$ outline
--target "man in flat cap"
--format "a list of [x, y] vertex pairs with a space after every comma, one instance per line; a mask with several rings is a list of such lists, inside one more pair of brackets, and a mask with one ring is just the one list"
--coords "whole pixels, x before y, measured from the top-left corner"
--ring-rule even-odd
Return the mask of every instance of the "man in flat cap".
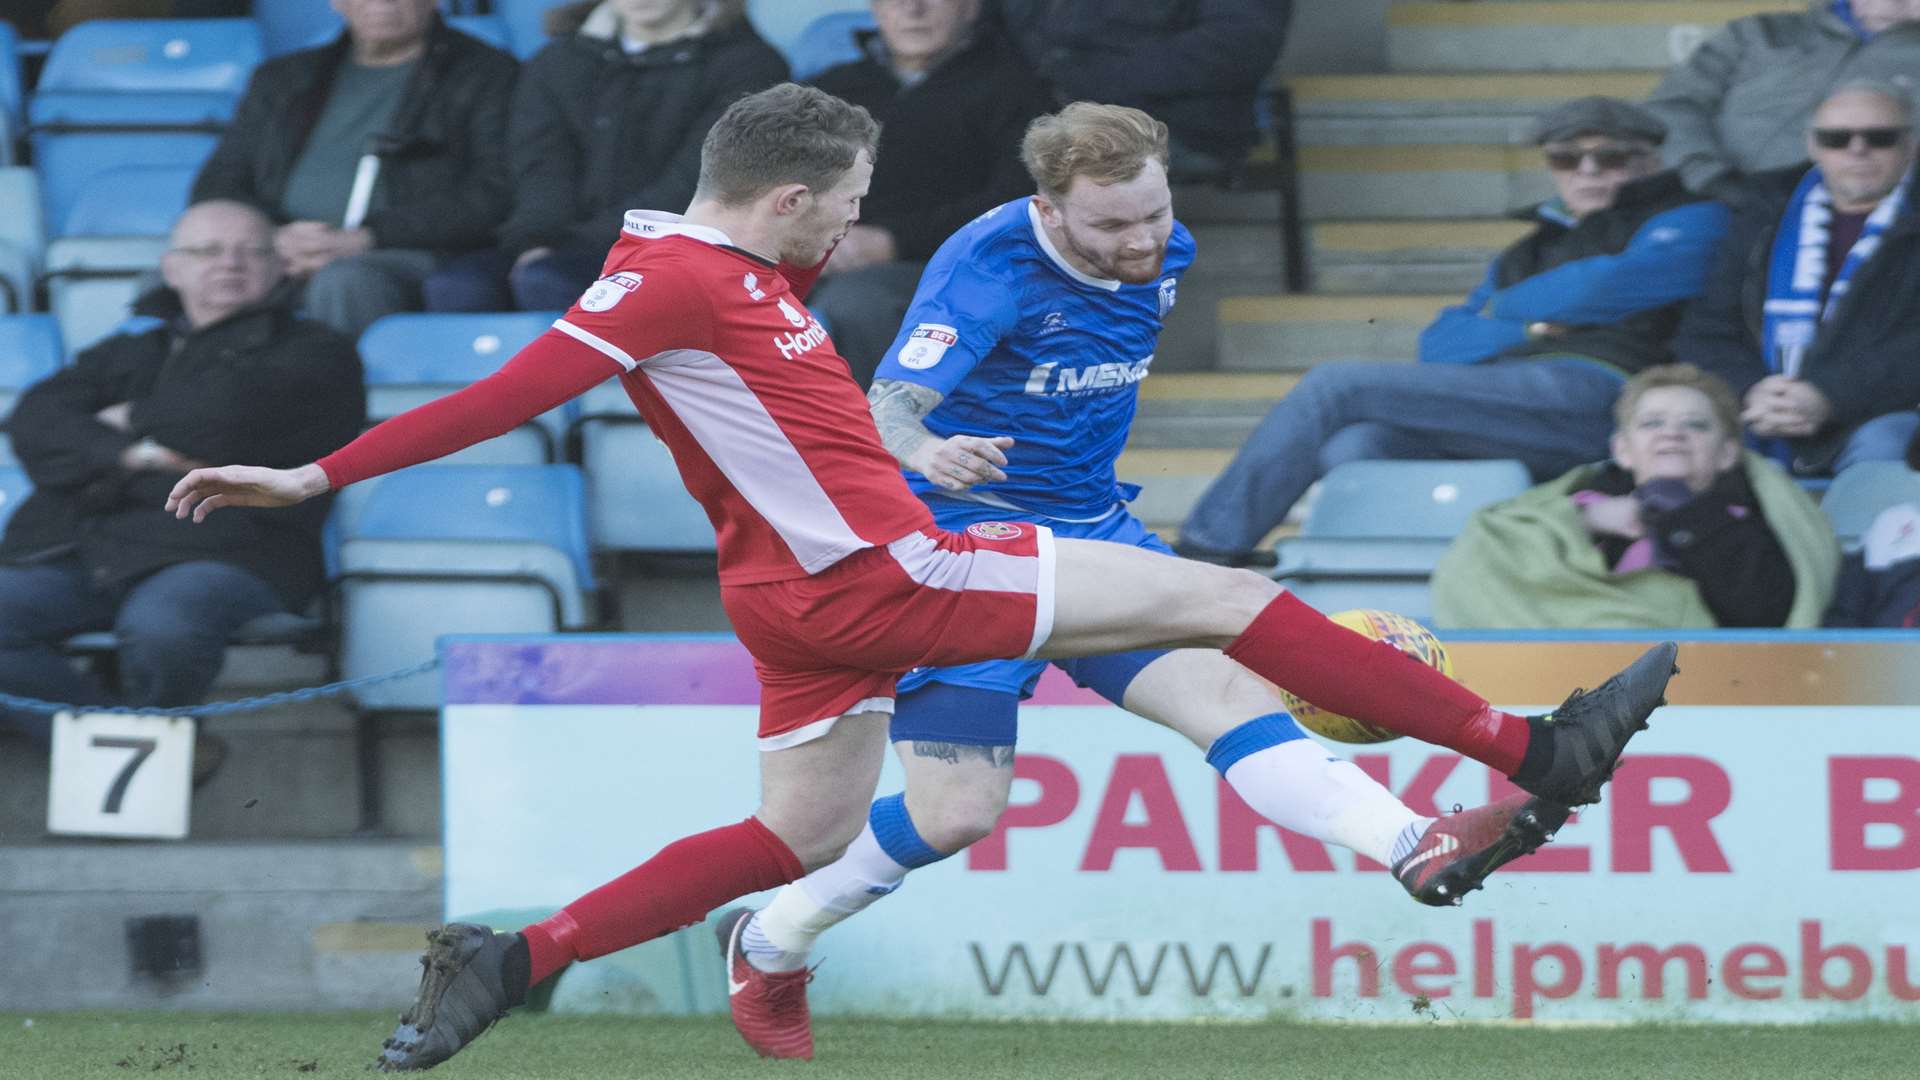
[[1721, 375], [1743, 398], [1742, 423], [1763, 450], [1804, 477], [1834, 474], [1861, 460], [1901, 460], [1920, 420], [1920, 222], [1914, 178], [1916, 155], [1915, 104], [1903, 86], [1856, 80], [1831, 91], [1814, 112], [1803, 139], [1814, 167], [1800, 165], [1748, 177], [1704, 294], [1687, 308], [1671, 347], [1676, 357]]
[[1700, 293], [1728, 218], [1725, 207], [1686, 191], [1675, 174], [1659, 171], [1663, 124], [1648, 112], [1624, 101], [1591, 96], [1566, 103], [1539, 117], [1536, 135], [1559, 196], [1524, 213], [1537, 227], [1492, 261], [1484, 280], [1463, 303], [1445, 309], [1421, 335], [1418, 365], [1345, 361], [1317, 364], [1270, 413], [1183, 522], [1178, 548], [1185, 556], [1242, 565], [1264, 561], [1255, 549], [1312, 483], [1342, 462], [1374, 459], [1519, 459], [1541, 481], [1607, 456], [1612, 404], [1626, 376], [1670, 360], [1666, 345], [1684, 301]]

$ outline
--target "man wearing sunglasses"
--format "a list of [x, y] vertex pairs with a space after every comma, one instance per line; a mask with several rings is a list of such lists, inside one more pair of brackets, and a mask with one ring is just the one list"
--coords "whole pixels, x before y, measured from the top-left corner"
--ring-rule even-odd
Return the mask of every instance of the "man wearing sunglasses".
[[1764, 449], [1802, 475], [1829, 475], [1864, 460], [1899, 460], [1920, 423], [1920, 317], [1920, 215], [1914, 214], [1915, 105], [1903, 88], [1857, 81], [1832, 92], [1817, 108], [1804, 140], [1813, 164], [1753, 176], [1748, 182], [1705, 295], [1688, 309], [1672, 346], [1678, 358], [1715, 371], [1743, 394], [1743, 424]]
[[1625, 376], [1669, 360], [1665, 345], [1684, 301], [1700, 292], [1727, 219], [1726, 208], [1685, 191], [1675, 173], [1658, 171], [1663, 125], [1643, 108], [1610, 98], [1590, 97], [1563, 104], [1539, 118], [1537, 135], [1558, 196], [1525, 214], [1537, 227], [1493, 260], [1483, 281], [1462, 304], [1447, 308], [1421, 335], [1418, 364], [1343, 362], [1316, 365], [1269, 414], [1181, 526], [1181, 555], [1236, 564], [1261, 561], [1254, 549], [1314, 481], [1340, 463], [1373, 459], [1519, 459], [1541, 482], [1607, 455], [1612, 405]]

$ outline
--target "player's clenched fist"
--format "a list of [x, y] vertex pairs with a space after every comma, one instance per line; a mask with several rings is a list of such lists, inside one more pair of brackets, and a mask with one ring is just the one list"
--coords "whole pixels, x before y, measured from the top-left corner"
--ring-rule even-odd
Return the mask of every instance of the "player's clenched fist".
[[195, 522], [202, 521], [214, 510], [224, 506], [249, 507], [278, 507], [292, 505], [327, 491], [330, 485], [325, 473], [317, 464], [310, 464], [294, 469], [276, 469], [240, 465], [195, 469], [180, 479], [172, 489], [165, 508], [181, 520], [191, 516]]
[[1008, 462], [1004, 451], [1015, 443], [1013, 438], [1005, 436], [987, 437], [955, 435], [944, 440], [930, 439], [922, 443], [909, 460], [907, 466], [945, 490], [962, 491], [980, 483], [1005, 480], [1007, 475], [1000, 469]]

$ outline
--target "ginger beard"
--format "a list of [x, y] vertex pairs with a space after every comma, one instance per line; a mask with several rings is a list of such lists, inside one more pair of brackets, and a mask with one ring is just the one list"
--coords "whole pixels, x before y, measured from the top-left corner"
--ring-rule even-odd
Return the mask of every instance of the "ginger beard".
[[1062, 195], [1038, 195], [1042, 222], [1051, 240], [1076, 268], [1095, 277], [1136, 285], [1152, 283], [1160, 275], [1173, 225], [1171, 195], [1163, 166], [1156, 160], [1148, 160], [1133, 178], [1110, 184], [1098, 184], [1083, 176], [1076, 176]]

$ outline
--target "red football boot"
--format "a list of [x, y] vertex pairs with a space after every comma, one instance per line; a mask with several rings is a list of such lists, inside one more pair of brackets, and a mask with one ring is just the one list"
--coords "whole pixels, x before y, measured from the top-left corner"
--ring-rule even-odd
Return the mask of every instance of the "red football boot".
[[1501, 866], [1548, 843], [1571, 814], [1568, 807], [1522, 792], [1493, 803], [1440, 817], [1428, 829], [1412, 852], [1392, 865], [1392, 873], [1418, 902], [1435, 906], [1459, 905], [1467, 893], [1481, 887], [1483, 880]]
[[763, 1057], [810, 1060], [814, 1054], [806, 987], [813, 975], [808, 969], [774, 973], [754, 968], [740, 947], [740, 937], [753, 913], [752, 909], [742, 907], [725, 912], [716, 926], [716, 934], [727, 972], [730, 1012], [734, 1025], [746, 1043]]

